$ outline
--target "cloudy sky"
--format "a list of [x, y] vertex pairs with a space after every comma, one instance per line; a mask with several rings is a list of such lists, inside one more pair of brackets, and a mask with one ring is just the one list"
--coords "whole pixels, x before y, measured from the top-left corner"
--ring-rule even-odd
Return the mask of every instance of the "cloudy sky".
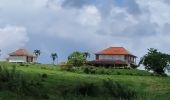
[[25, 48], [31, 51], [35, 49], [40, 49], [42, 52], [39, 61], [43, 63], [51, 63], [50, 58], [50, 52], [58, 52], [59, 60], [62, 61], [66, 60], [69, 54], [74, 51], [87, 51], [93, 54], [94, 53], [104, 48], [112, 46], [122, 46], [126, 48], [134, 54], [139, 58], [147, 52], [147, 48], [156, 48], [163, 52], [170, 53], [170, 0], [0, 0], [0, 49], [2, 50], [2, 54], [1, 59], [4, 59], [8, 53], [19, 48]]

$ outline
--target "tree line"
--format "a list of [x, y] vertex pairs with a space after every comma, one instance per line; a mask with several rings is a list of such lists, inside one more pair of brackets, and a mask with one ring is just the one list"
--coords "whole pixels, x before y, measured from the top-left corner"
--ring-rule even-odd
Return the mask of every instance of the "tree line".
[[[80, 52], [76, 51], [74, 52], [68, 56], [68, 63], [72, 64], [76, 66], [80, 66], [86, 63], [88, 57], [90, 57], [90, 53], [86, 52]], [[55, 52], [53, 52], [53, 54], [52, 52], [50, 56], [52, 60], [53, 65], [54, 64], [55, 64], [56, 59], [58, 64], [58, 54]], [[37, 58], [40, 56], [41, 52], [41, 51], [37, 49], [33, 51], [35, 52], [34, 53]]]
[[[139, 62], [138, 67], [142, 64], [143, 66], [144, 64], [145, 70], [150, 71], [152, 71], [157, 74], [161, 75], [165, 74], [165, 70], [168, 70], [170, 73], [170, 55], [165, 53], [163, 53], [157, 50], [158, 49], [150, 48], [146, 54], [142, 57], [141, 58]], [[82, 52], [76, 51], [74, 52], [68, 56], [68, 62], [66, 63], [71, 64], [74, 66], [78, 66], [76, 67], [84, 65], [87, 61], [87, 58], [90, 57], [90, 53], [86, 52]], [[52, 60], [52, 63], [55, 64], [55, 61], [58, 60], [58, 54], [56, 52], [52, 52], [50, 56]], [[37, 58], [41, 55], [41, 51], [37, 49], [33, 52]], [[1, 52], [2, 52], [0, 48], [0, 55], [1, 57]], [[57, 62], [58, 64], [58, 61]]]

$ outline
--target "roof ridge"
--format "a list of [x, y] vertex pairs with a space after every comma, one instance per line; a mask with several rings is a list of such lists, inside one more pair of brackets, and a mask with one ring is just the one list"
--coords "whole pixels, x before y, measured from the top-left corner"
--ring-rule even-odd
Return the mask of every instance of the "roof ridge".
[[106, 54], [113, 55], [111, 54], [115, 55], [118, 54], [118, 55], [122, 54], [120, 55], [134, 55], [125, 48], [123, 47], [110, 47], [105, 49], [104, 49], [96, 53], [97, 54], [103, 54], [108, 55]]
[[26, 56], [34, 56], [33, 53], [30, 52], [25, 49], [18, 49], [13, 52], [8, 55], [13, 55]]

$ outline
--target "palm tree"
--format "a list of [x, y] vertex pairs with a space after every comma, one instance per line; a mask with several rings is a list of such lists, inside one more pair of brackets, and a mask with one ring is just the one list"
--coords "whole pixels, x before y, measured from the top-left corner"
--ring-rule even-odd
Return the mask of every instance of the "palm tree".
[[34, 53], [36, 57], [37, 60], [38, 56], [40, 56], [41, 52], [41, 51], [37, 49], [33, 51], [35, 52]]
[[[58, 57], [57, 53], [51, 53], [51, 57], [53, 61], [53, 65], [55, 61]], [[57, 63], [58, 63], [58, 62], [57, 61]]]
[[37, 49], [33, 51], [35, 52], [34, 53], [36, 56], [37, 58], [41, 53], [41, 51]]

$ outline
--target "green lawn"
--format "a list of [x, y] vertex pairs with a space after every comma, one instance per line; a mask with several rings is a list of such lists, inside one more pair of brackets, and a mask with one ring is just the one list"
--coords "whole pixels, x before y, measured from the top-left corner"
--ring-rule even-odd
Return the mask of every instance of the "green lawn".
[[[144, 100], [170, 100], [170, 77], [149, 76], [149, 74], [145, 76], [139, 76], [131, 74], [127, 74], [123, 75], [124, 74], [116, 75], [109, 75], [101, 74], [103, 75], [97, 74], [94, 75], [92, 74], [78, 73], [63, 71], [60, 70], [59, 66], [47, 65], [29, 65], [23, 66], [17, 65], [16, 70], [22, 73], [27, 74], [33, 77], [44, 74], [47, 74], [47, 77], [43, 82], [45, 88], [50, 100], [58, 100], [63, 99], [72, 100], [76, 100], [82, 99], [87, 100], [85, 99], [94, 100], [98, 100], [101, 98], [95, 97], [88, 97], [90, 96], [85, 97], [79, 96], [81, 97], [71, 98], [67, 97], [65, 98], [62, 96], [58, 95], [60, 91], [57, 90], [57, 86], [62, 85], [63, 85], [63, 89], [67, 86], [66, 88], [73, 86], [73, 85], [85, 82], [89, 82], [97, 84], [101, 84], [102, 81], [108, 79], [108, 78], [114, 81], [127, 84], [129, 86], [137, 91], [138, 95], [135, 99]], [[30, 100], [34, 100], [35, 98], [27, 96], [21, 96], [18, 94], [8, 91], [0, 91], [0, 100], [12, 100], [10, 99], [19, 100]], [[117, 70], [121, 73], [125, 72], [126, 73], [135, 73], [138, 71], [136, 70], [132, 70], [126, 69], [122, 70], [118, 69], [113, 70]], [[8, 68], [12, 68], [9, 66], [13, 66], [13, 64], [12, 64], [1, 62], [0, 65], [4, 66], [8, 66]], [[106, 97], [104, 97], [100, 99], [102, 100], [104, 98], [108, 98]], [[109, 99], [109, 97], [108, 100], [112, 100], [111, 98]], [[146, 73], [148, 72], [143, 72]]]

